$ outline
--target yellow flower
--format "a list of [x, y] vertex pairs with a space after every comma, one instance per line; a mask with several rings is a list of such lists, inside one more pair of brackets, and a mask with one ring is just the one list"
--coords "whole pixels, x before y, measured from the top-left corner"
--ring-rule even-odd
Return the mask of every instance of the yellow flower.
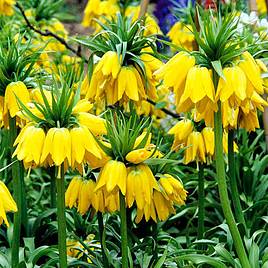
[[212, 128], [210, 127], [205, 127], [201, 132], [205, 144], [206, 154], [210, 159], [214, 156], [215, 150], [215, 145], [214, 132]]
[[65, 203], [66, 207], [72, 208], [73, 206], [77, 207], [77, 203], [82, 185], [83, 184], [83, 180], [81, 177], [77, 176], [71, 180], [71, 181], [65, 193]]
[[0, 3], [0, 15], [4, 15], [9, 16], [13, 15], [14, 11], [14, 6], [16, 2], [15, 0], [1, 0]]
[[[44, 101], [42, 96], [41, 89], [37, 88], [33, 89], [30, 93], [30, 96], [31, 100], [41, 104], [44, 104]], [[43, 90], [43, 94], [44, 94], [49, 104], [52, 105], [52, 98], [51, 91], [45, 90]]]
[[95, 0], [88, 0], [88, 2], [84, 11], [84, 17], [82, 23], [83, 27], [97, 27], [97, 30], [99, 30], [98, 25], [96, 25], [96, 21], [93, 19], [97, 19], [101, 20], [103, 18], [100, 16], [104, 15], [106, 18], [110, 18], [116, 15], [116, 13], [120, 11], [120, 9], [118, 4], [116, 0], [109, 0], [105, 1]]
[[94, 251], [98, 246], [99, 248], [99, 243], [97, 242], [94, 243], [93, 239], [95, 238], [95, 235], [91, 234], [89, 234], [86, 239], [86, 240], [83, 241], [83, 244], [79, 241], [74, 240], [72, 239], [68, 239], [68, 237], [66, 241], [67, 251], [67, 255], [71, 257], [79, 259], [83, 257], [85, 254], [87, 257], [87, 261], [88, 263], [92, 263], [91, 259], [94, 258], [93, 256], [89, 254], [87, 249], [82, 245], [85, 244], [88, 249], [89, 247], [91, 251]]
[[184, 205], [187, 196], [187, 192], [183, 187], [183, 186], [179, 180], [168, 174], [165, 174], [161, 176], [159, 180], [159, 183], [162, 187], [169, 200], [171, 200], [174, 204], [179, 205]]
[[77, 209], [80, 214], [83, 215], [88, 211], [91, 206], [93, 206], [93, 202], [92, 201], [96, 194], [94, 192], [96, 184], [93, 180], [84, 180], [82, 183], [79, 194], [78, 199], [78, 204]]
[[192, 26], [190, 25], [184, 25], [182, 22], [178, 21], [173, 25], [167, 35], [170, 39], [172, 43], [176, 45], [192, 51], [193, 49], [194, 40], [195, 40], [194, 36], [192, 32]]
[[17, 206], [8, 189], [2, 181], [0, 181], [0, 197], [1, 195], [0, 202], [0, 226], [3, 222], [5, 223], [8, 228], [9, 226], [9, 224], [6, 216], [6, 212], [17, 212]]
[[205, 67], [193, 66], [189, 71], [187, 75], [185, 87], [179, 103], [177, 103], [178, 107], [177, 108], [178, 112], [187, 112], [194, 108], [200, 113], [207, 109], [208, 105], [211, 107], [215, 106], [213, 111], [217, 111], [217, 106], [215, 103], [215, 91], [210, 71]]
[[182, 95], [184, 90], [186, 78], [189, 71], [195, 64], [195, 58], [188, 53], [186, 52], [179, 52], [179, 53], [172, 57], [167, 63], [154, 73], [156, 79], [163, 79], [164, 86], [168, 88], [172, 88], [175, 94], [175, 98], [176, 98], [175, 102], [179, 104], [181, 96]]
[[86, 98], [99, 103], [105, 100], [108, 105], [112, 105], [119, 101], [123, 103], [123, 104], [128, 102], [128, 100], [133, 100], [138, 104], [148, 96], [153, 99], [157, 98], [156, 89], [157, 82], [152, 74], [157, 64], [159, 67], [159, 62], [153, 57], [147, 57], [143, 56], [144, 60], [149, 60], [154, 62], [148, 64], [144, 62], [146, 77], [149, 79], [145, 80], [139, 67], [133, 65], [121, 66], [121, 56], [118, 56], [116, 52], [112, 51], [107, 51], [102, 57], [96, 65], [90, 82], [85, 77], [83, 84], [83, 95], [86, 91]]
[[199, 161], [204, 163], [206, 162], [205, 151], [205, 145], [203, 137], [201, 133], [196, 131], [193, 131], [189, 136], [187, 140], [187, 147], [185, 151], [184, 163], [187, 164], [193, 161], [199, 162]]
[[145, 143], [145, 147], [149, 146], [151, 142], [152, 134], [153, 133], [147, 133], [149, 132], [145, 131], [143, 133], [136, 138], [134, 145], [134, 149], [136, 149], [141, 143], [145, 139], [146, 135], [148, 135], [147, 139]]
[[174, 134], [174, 139], [172, 147], [172, 150], [178, 150], [183, 147], [184, 147], [187, 140], [187, 138], [193, 130], [193, 124], [191, 120], [187, 119], [184, 119], [180, 121], [167, 132], [171, 135]]
[[85, 126], [95, 135], [102, 135], [107, 133], [105, 119], [103, 119], [97, 116], [87, 113], [83, 112], [79, 112], [77, 115], [77, 118], [80, 125], [84, 125]]
[[15, 117], [16, 114], [19, 110], [20, 112], [20, 106], [18, 100], [19, 99], [25, 106], [29, 101], [30, 103], [30, 95], [28, 90], [24, 83], [20, 81], [16, 82], [13, 82], [9, 84], [6, 88], [5, 95], [5, 110], [6, 108], [9, 112], [11, 117]]
[[[161, 30], [156, 21], [152, 16], [147, 13], [146, 13], [145, 17], [145, 21], [144, 25], [145, 29], [144, 32], [144, 36], [148, 36], [156, 34], [162, 34]], [[124, 16], [125, 15], [127, 17], [132, 17], [132, 22], [136, 21], [138, 19], [140, 11], [140, 5], [132, 6], [134, 5], [130, 5], [126, 8]]]
[[266, 2], [265, 0], [256, 0], [257, 5], [258, 9], [258, 12], [261, 14], [266, 14], [267, 11]]
[[128, 207], [132, 207], [135, 200], [136, 202], [137, 208], [141, 210], [144, 209], [145, 205], [151, 205], [149, 204], [153, 201], [152, 200], [153, 189], [159, 190], [159, 187], [155, 178], [150, 168], [146, 165], [141, 164], [134, 167], [132, 167], [128, 168], [128, 171], [126, 187], [126, 203]]
[[65, 196], [65, 203], [68, 208], [76, 207], [78, 212], [83, 215], [92, 207], [95, 211], [106, 212], [104, 211], [113, 212], [119, 209], [119, 196], [113, 193], [109, 194], [105, 189], [101, 189], [95, 192], [96, 186], [96, 182], [92, 180], [88, 180], [81, 178], [83, 177], [75, 176], [71, 181], [66, 191]]
[[[106, 153], [102, 150], [99, 150], [101, 158], [95, 156], [91, 153], [87, 152], [85, 154], [85, 162], [91, 167], [89, 168], [95, 169], [103, 167], [110, 159], [111, 161], [111, 157], [105, 154]], [[102, 143], [107, 146], [103, 141], [99, 141]], [[83, 171], [79, 172], [82, 173], [82, 172]]]
[[82, 99], [78, 101], [78, 102], [75, 106], [72, 111], [73, 114], [76, 114], [81, 112], [85, 112], [85, 113], [90, 111], [93, 107], [93, 104], [89, 102], [89, 101], [85, 99]]
[[135, 101], [139, 101], [139, 92], [137, 76], [140, 75], [134, 71], [136, 71], [134, 67], [130, 66], [132, 67], [122, 67], [122, 68], [118, 76], [118, 100], [120, 100], [125, 92], [128, 98], [133, 100]]
[[96, 191], [101, 188], [103, 187], [107, 190], [108, 194], [109, 194], [114, 191], [118, 193], [119, 189], [124, 196], [126, 192], [126, 188], [127, 170], [125, 164], [122, 162], [113, 160], [109, 160], [104, 166], [101, 170], [97, 180], [97, 184], [95, 190]]
[[81, 127], [76, 127], [71, 129], [70, 131], [71, 141], [71, 166], [74, 166], [75, 163], [81, 164], [83, 161], [85, 157], [85, 153], [88, 152], [92, 154], [96, 157], [100, 159], [101, 159], [101, 154], [100, 152], [101, 150], [98, 145], [93, 136], [90, 132], [87, 127], [83, 126], [79, 126]]
[[84, 17], [82, 23], [82, 24], [84, 27], [88, 27], [91, 26], [92, 20], [94, 17], [100, 14], [100, 10], [99, 8], [101, 1], [99, 0], [88, 0], [88, 2], [85, 9], [84, 13]]
[[139, 164], [139, 163], [143, 162], [151, 157], [153, 153], [152, 151], [145, 148], [141, 148], [143, 149], [137, 149], [130, 152], [126, 155], [126, 160], [130, 162], [135, 164]]
[[243, 70], [238, 66], [234, 66], [232, 67], [228, 67], [223, 69], [223, 74], [225, 78], [220, 77], [217, 90], [216, 99], [222, 101], [220, 102], [224, 102], [228, 101], [230, 106], [231, 107], [235, 107], [240, 105], [242, 101], [246, 99], [247, 95], [246, 93], [247, 91], [247, 79], [245, 74]]
[[27, 163], [31, 163], [32, 162], [37, 165], [41, 164], [40, 163], [41, 156], [44, 143], [46, 136], [44, 130], [41, 128], [37, 127], [31, 123], [28, 123], [22, 130], [16, 139], [14, 143], [14, 147], [15, 146], [17, 145], [16, 149], [13, 154], [13, 156], [17, 155], [18, 160], [22, 160]]
[[158, 150], [157, 150], [155, 145], [154, 144], [150, 144], [144, 147], [145, 148], [137, 149], [133, 150], [126, 155], [126, 160], [130, 162], [131, 163], [137, 164], [141, 163], [150, 158], [160, 158], [162, 157], [162, 153]]
[[262, 84], [261, 73], [258, 65], [254, 59], [249, 52], [248, 53], [247, 51], [242, 54], [242, 59], [239, 64], [239, 66], [244, 72], [245, 73], [248, 80], [249, 87], [253, 87], [257, 92], [257, 93], [262, 94], [264, 93], [263, 85]]
[[255, 131], [256, 128], [260, 128], [257, 112], [256, 110], [252, 110], [247, 113], [246, 114], [242, 112], [240, 116], [240, 127], [246, 129], [248, 132]]
[[104, 188], [104, 198], [105, 210], [109, 212], [109, 213], [113, 213], [117, 211], [119, 211], [120, 207], [119, 202], [119, 192], [111, 193], [107, 193]]
[[51, 128], [47, 132], [42, 152], [41, 160], [40, 161], [41, 163], [45, 162], [48, 157], [52, 157], [51, 158], [56, 166], [60, 166], [66, 159], [71, 166], [71, 147], [71, 143], [72, 145], [70, 131], [66, 128]]
[[222, 119], [223, 127], [226, 129], [235, 129], [237, 126], [239, 111], [240, 110], [239, 107], [230, 107], [228, 101], [222, 103]]
[[159, 191], [155, 190], [153, 190], [152, 198], [152, 202], [149, 204], [145, 204], [145, 205], [143, 209], [137, 208], [137, 215], [135, 221], [137, 223], [139, 223], [143, 217], [144, 217], [147, 222], [151, 217], [155, 222], [157, 222], [157, 218], [161, 221], [163, 221], [167, 219], [170, 214], [175, 214], [175, 210], [173, 206], [172, 201], [163, 193]]
[[170, 214], [175, 214], [175, 210], [168, 198], [165, 198], [165, 197], [161, 192], [155, 191], [153, 193], [153, 198], [154, 204], [158, 219], [161, 221], [163, 221], [167, 219]]

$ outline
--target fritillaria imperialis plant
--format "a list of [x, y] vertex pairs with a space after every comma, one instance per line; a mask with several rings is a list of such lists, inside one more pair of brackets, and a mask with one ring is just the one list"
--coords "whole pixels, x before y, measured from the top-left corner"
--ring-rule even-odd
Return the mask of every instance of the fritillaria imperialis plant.
[[[202, 12], [202, 16], [198, 11], [198, 23], [200, 26], [200, 31], [197, 30], [195, 25], [192, 21], [193, 32], [197, 43], [199, 47], [198, 51], [189, 52], [181, 51], [172, 58], [162, 67], [154, 73], [158, 78], [162, 78], [164, 85], [174, 90], [176, 106], [178, 112], [186, 112], [193, 111], [199, 120], [203, 119], [208, 127], [214, 127], [215, 143], [215, 152], [217, 176], [219, 192], [222, 206], [225, 217], [234, 241], [234, 244], [242, 266], [245, 267], [250, 267], [244, 246], [232, 212], [228, 195], [223, 154], [223, 126], [229, 129], [231, 125], [243, 127], [249, 130], [253, 130], [259, 126], [257, 116], [257, 109], [263, 110], [263, 106], [268, 104], [262, 98], [260, 94], [264, 93], [259, 67], [249, 51], [250, 48], [244, 44], [237, 31], [237, 26], [238, 20], [235, 14], [226, 14], [223, 16], [219, 13], [209, 12]], [[205, 162], [205, 155], [199, 141], [199, 133], [195, 133], [193, 140], [193, 149], [198, 156], [199, 160]]]

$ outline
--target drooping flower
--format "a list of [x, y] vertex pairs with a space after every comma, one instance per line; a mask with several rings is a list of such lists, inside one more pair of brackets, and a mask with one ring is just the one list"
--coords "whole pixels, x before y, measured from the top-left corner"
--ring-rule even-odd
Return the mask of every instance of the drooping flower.
[[172, 150], [177, 150], [182, 148], [185, 147], [189, 134], [193, 131], [193, 122], [189, 119], [185, 119], [181, 120], [168, 131], [168, 134], [173, 135], [174, 135], [174, 140], [172, 146]]
[[[145, 15], [144, 22], [144, 26], [145, 30], [144, 31], [144, 35], [147, 36], [155, 34], [160, 34], [162, 33], [158, 24], [154, 18], [154, 17], [147, 13]], [[124, 16], [125, 15], [127, 17], [131, 17], [133, 22], [138, 20], [140, 11], [140, 5], [130, 5], [126, 8]]]
[[186, 81], [185, 88], [178, 104], [177, 110], [180, 112], [186, 112], [194, 108], [200, 113], [204, 112], [209, 106], [212, 110], [217, 111], [217, 106], [215, 102], [215, 91], [212, 79], [211, 74], [207, 68], [205, 67], [193, 66], [189, 71], [187, 75]]
[[105, 187], [108, 194], [114, 191], [121, 191], [124, 196], [126, 192], [126, 190], [127, 170], [125, 164], [122, 162], [113, 160], [109, 160], [104, 166], [101, 170], [97, 180], [97, 184], [95, 190], [96, 191], [101, 188]]
[[74, 177], [71, 181], [69, 185], [65, 194], [65, 202], [67, 207], [71, 208], [76, 207], [78, 212], [83, 216], [92, 207], [95, 211], [106, 212], [106, 211], [111, 213], [119, 210], [119, 197], [118, 193], [108, 193], [105, 188], [97, 189], [96, 186], [96, 182], [91, 179], [85, 179], [81, 177]]
[[137, 216], [135, 220], [138, 224], [142, 219], [144, 217], [146, 221], [153, 219], [156, 223], [158, 218], [161, 222], [167, 219], [170, 214], [174, 214], [175, 210], [174, 205], [184, 205], [187, 196], [187, 192], [179, 181], [172, 176], [168, 174], [163, 174], [165, 175], [161, 175], [159, 181], [157, 182], [158, 188], [154, 188], [152, 192], [151, 202], [145, 202], [143, 207], [137, 205]]
[[29, 122], [22, 130], [16, 139], [14, 143], [14, 146], [18, 145], [15, 150], [13, 155], [17, 155], [18, 160], [23, 160], [27, 163], [35, 162], [34, 163], [38, 166], [41, 162], [42, 148], [43, 148], [46, 137], [46, 135], [43, 129], [37, 127], [33, 124]]
[[187, 75], [189, 71], [195, 64], [195, 58], [188, 53], [186, 52], [179, 52], [167, 62], [167, 63], [154, 73], [157, 79], [163, 79], [163, 83], [167, 88], [171, 88], [174, 91], [175, 95], [175, 101], [178, 105], [179, 104], [181, 96], [182, 96], [184, 89]]
[[6, 212], [17, 212], [17, 206], [8, 189], [2, 181], [0, 181], [0, 197], [1, 195], [0, 202], [0, 226], [3, 222], [5, 223], [7, 227], [9, 227], [9, 223], [7, 219]]
[[119, 4], [118, 6], [117, 0], [109, 0], [105, 1], [97, 0], [88, 0], [86, 7], [84, 11], [84, 15], [83, 19], [82, 24], [85, 27], [98, 27], [95, 20], [93, 19], [97, 19], [101, 20], [101, 16], [105, 16], [106, 18], [110, 18], [110, 19], [116, 15], [116, 13], [120, 11]]
[[13, 82], [9, 84], [6, 88], [5, 95], [5, 106], [4, 111], [7, 112], [8, 110], [11, 117], [15, 117], [17, 112], [20, 111], [20, 107], [19, 102], [20, 100], [23, 104], [27, 104], [30, 100], [30, 94], [27, 88], [23, 82], [19, 81], [17, 82]]
[[151, 206], [150, 205], [152, 201], [153, 188], [154, 189], [159, 190], [159, 187], [155, 178], [153, 175], [152, 171], [150, 169], [147, 165], [142, 165], [142, 164], [137, 166], [129, 168], [128, 171], [127, 180], [126, 203], [128, 207], [132, 207], [135, 200], [138, 209], [142, 210], [147, 205]]
[[196, 131], [193, 131], [189, 136], [187, 140], [187, 147], [185, 151], [185, 154], [184, 163], [187, 164], [193, 161], [205, 163], [206, 161], [206, 157], [205, 153], [206, 153], [205, 145], [203, 137], [201, 133]]
[[261, 73], [258, 65], [252, 56], [248, 51], [247, 51], [242, 54], [242, 58], [240, 62], [239, 63], [239, 67], [242, 69], [246, 76], [248, 81], [247, 80], [248, 85], [247, 85], [249, 93], [248, 91], [249, 98], [250, 97], [254, 89], [257, 93], [262, 94], [264, 93], [264, 91], [261, 77]]
[[223, 72], [225, 79], [221, 77], [218, 84], [216, 99], [218, 100], [218, 98], [221, 102], [225, 102], [228, 101], [229, 105], [232, 107], [240, 106], [241, 102], [245, 100], [247, 96], [246, 92], [247, 86], [247, 81], [246, 76], [242, 69], [238, 66], [234, 66], [232, 67], [228, 67], [223, 70]]
[[165, 193], [172, 202], [177, 205], [184, 205], [187, 195], [188, 192], [185, 190], [181, 182], [180, 181], [169, 174], [165, 174], [159, 179], [159, 183], [165, 192]]
[[[88, 46], [93, 52], [92, 54], [98, 55], [99, 59], [93, 66], [92, 75], [90, 79], [88, 75], [84, 78], [82, 90], [86, 94], [86, 98], [98, 104], [114, 105], [116, 103], [127, 106], [130, 101], [135, 103], [135, 106], [140, 106], [143, 100], [146, 100], [148, 97], [154, 100], [157, 99], [156, 88], [159, 82], [153, 77], [153, 72], [162, 65], [161, 61], [156, 59], [156, 46], [153, 37], [146, 37], [141, 29], [142, 22], [139, 20], [131, 22], [131, 17], [122, 20], [119, 13], [115, 19], [107, 24], [108, 30], [103, 31], [98, 34], [88, 42]], [[115, 44], [106, 44], [107, 34], [114, 39]], [[98, 48], [104, 45], [105, 49], [100, 51]], [[114, 23], [117, 23], [117, 28], [113, 27]], [[124, 38], [122, 35], [124, 31]]]
[[183, 22], [179, 21], [173, 25], [167, 35], [170, 39], [173, 44], [186, 49], [190, 51], [194, 50], [193, 49], [195, 39], [193, 34], [191, 25], [185, 25]]
[[205, 127], [201, 132], [202, 134], [205, 146], [206, 154], [207, 157], [210, 161], [213, 157], [215, 152], [215, 143], [214, 132], [212, 128], [210, 127]]
[[106, 132], [104, 120], [87, 112], [93, 107], [87, 100], [81, 100], [74, 103], [73, 99], [74, 97], [72, 89], [63, 88], [56, 94], [47, 94], [41, 88], [41, 98], [38, 91], [34, 93], [34, 99], [31, 107], [26, 105], [22, 107], [22, 117], [29, 122], [22, 129], [14, 143], [16, 147], [13, 155], [24, 162], [25, 167], [48, 166], [55, 166], [59, 167], [64, 164], [66, 170], [68, 167], [79, 170], [82, 174], [84, 164], [89, 164], [99, 165], [106, 157], [99, 146], [93, 135], [100, 135]]

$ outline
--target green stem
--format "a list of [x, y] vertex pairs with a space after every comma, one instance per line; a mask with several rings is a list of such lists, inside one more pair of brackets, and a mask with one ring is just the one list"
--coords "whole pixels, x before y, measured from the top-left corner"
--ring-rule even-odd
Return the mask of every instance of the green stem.
[[[218, 112], [215, 113], [214, 128], [215, 126], [215, 144], [216, 164], [216, 168], [218, 185], [220, 200], [224, 215], [232, 236], [235, 248], [241, 264], [243, 268], [249, 268], [251, 267], [247, 258], [246, 251], [234, 218], [229, 200], [227, 186], [225, 170], [224, 158], [223, 153], [223, 144], [222, 139], [223, 135], [222, 122], [221, 106], [219, 102], [218, 108]], [[216, 89], [217, 84], [215, 84]]]
[[66, 226], [65, 205], [65, 192], [64, 171], [64, 167], [62, 164], [62, 166], [58, 168], [61, 168], [61, 177], [56, 179], [57, 193], [57, 207], [58, 227], [58, 242], [59, 258], [60, 268], [67, 268], [67, 260], [66, 239]]
[[102, 253], [103, 257], [103, 262], [104, 268], [109, 268], [109, 265], [107, 257], [105, 253], [104, 244], [103, 242], [106, 242], [103, 240], [104, 236], [104, 230], [103, 217], [101, 212], [97, 212], [98, 225], [99, 231], [100, 240]]
[[198, 177], [198, 239], [202, 239], [204, 237], [204, 233], [205, 227], [204, 227], [205, 209], [205, 200], [204, 181], [204, 168], [202, 164], [201, 164], [199, 168]]
[[[22, 194], [21, 189], [22, 187], [21, 183], [23, 178], [21, 179], [23, 175], [23, 170], [20, 170], [23, 168], [20, 162], [15, 158], [11, 160], [13, 161], [17, 161], [12, 165], [12, 170], [13, 192], [13, 196], [18, 208], [18, 212], [14, 214], [14, 223], [12, 240], [11, 245], [11, 257], [12, 267], [14, 268], [18, 266], [19, 262], [19, 257], [20, 237], [21, 233], [22, 215]], [[13, 145], [15, 140], [17, 136], [16, 120], [15, 118], [11, 118], [9, 119], [10, 135], [10, 142], [11, 154], [12, 154], [14, 150]]]
[[121, 224], [120, 228], [121, 232], [121, 242], [122, 260], [122, 268], [128, 268], [128, 247], [127, 228], [127, 224], [126, 209], [125, 198], [121, 192], [120, 193], [120, 214]]
[[236, 219], [237, 221], [241, 223], [246, 227], [246, 223], [244, 218], [240, 200], [237, 182], [235, 167], [234, 146], [233, 147], [234, 141], [234, 130], [230, 130], [228, 134], [228, 159], [229, 173], [230, 183], [230, 187], [232, 194], [231, 196], [235, 213]]
[[50, 185], [50, 202], [51, 208], [56, 208], [57, 204], [56, 199], [56, 182], [55, 169], [54, 167], [50, 167], [49, 170], [51, 182]]

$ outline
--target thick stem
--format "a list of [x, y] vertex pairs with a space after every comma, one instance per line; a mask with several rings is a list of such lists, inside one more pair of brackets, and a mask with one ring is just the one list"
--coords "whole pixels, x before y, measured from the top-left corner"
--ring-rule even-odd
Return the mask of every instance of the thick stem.
[[205, 227], [204, 227], [205, 209], [205, 200], [204, 181], [204, 168], [202, 164], [201, 164], [199, 168], [198, 177], [198, 239], [202, 239], [204, 237], [204, 233]]
[[98, 225], [99, 231], [99, 235], [100, 239], [101, 247], [103, 258], [103, 262], [104, 268], [109, 268], [109, 263], [107, 257], [105, 253], [105, 251], [103, 243], [104, 230], [103, 217], [101, 212], [97, 212]]
[[60, 268], [67, 268], [67, 260], [66, 239], [66, 226], [65, 205], [65, 194], [64, 173], [64, 167], [62, 164], [62, 166], [58, 168], [61, 168], [60, 174], [61, 172], [61, 177], [56, 179], [57, 193], [57, 207], [58, 227], [58, 242], [59, 258]]
[[120, 228], [121, 232], [121, 242], [122, 260], [122, 268], [128, 268], [128, 247], [127, 228], [127, 224], [126, 209], [125, 198], [121, 192], [120, 193], [120, 214], [121, 224]]
[[[21, 233], [22, 215], [22, 205], [21, 178], [23, 175], [23, 170], [21, 170], [22, 167], [20, 162], [16, 161], [12, 166], [12, 170], [13, 190], [13, 196], [18, 208], [18, 212], [14, 214], [14, 222], [13, 233], [12, 242], [11, 249], [12, 247], [11, 257], [12, 267], [17, 267], [19, 263], [19, 257], [20, 237]], [[17, 135], [16, 120], [15, 118], [11, 118], [9, 119], [10, 135], [10, 142], [11, 154], [13, 153], [14, 149], [13, 150], [13, 145]], [[17, 159], [12, 159], [13, 162]]]
[[223, 134], [222, 125], [222, 121], [221, 106], [219, 102], [218, 112], [215, 113], [215, 118], [214, 122], [215, 130], [215, 144], [216, 164], [216, 168], [218, 185], [220, 200], [224, 215], [232, 236], [235, 248], [241, 264], [243, 268], [251, 268], [247, 257], [245, 248], [234, 218], [231, 208], [228, 195], [227, 184], [226, 180], [225, 167], [223, 153], [223, 145], [222, 138]]
[[242, 223], [246, 228], [246, 223], [244, 218], [240, 200], [239, 194], [235, 169], [235, 165], [234, 148], [233, 143], [234, 145], [234, 130], [230, 130], [228, 134], [228, 161], [229, 169], [230, 187], [232, 195], [231, 196], [235, 213], [236, 219], [239, 223]]

